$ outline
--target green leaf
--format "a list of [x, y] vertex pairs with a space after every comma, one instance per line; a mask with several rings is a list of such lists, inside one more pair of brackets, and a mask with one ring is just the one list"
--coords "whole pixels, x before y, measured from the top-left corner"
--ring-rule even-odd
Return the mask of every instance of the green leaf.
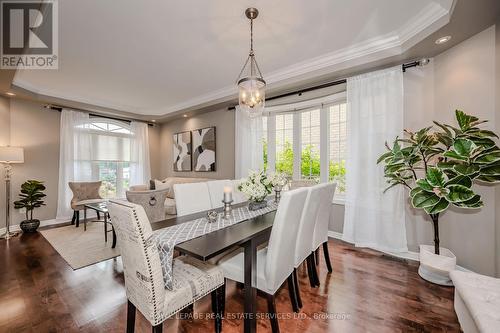
[[488, 183], [496, 183], [500, 182], [500, 176], [496, 175], [497, 176], [480, 175], [480, 176], [476, 178], [479, 180]]
[[392, 156], [392, 151], [389, 151], [383, 154], [378, 158], [377, 163], [378, 164], [387, 158], [391, 156]]
[[451, 131], [444, 125], [436, 121], [433, 121], [434, 125], [435, 124], [443, 130], [446, 134], [446, 135], [451, 137], [452, 135]]
[[488, 164], [500, 161], [500, 150], [492, 150], [494, 151], [484, 152], [480, 154], [474, 159], [474, 163], [481, 164]]
[[454, 161], [449, 161], [445, 162], [439, 162], [437, 163], [437, 167], [441, 169], [453, 169], [455, 165], [459, 164], [458, 162]]
[[454, 151], [458, 154], [462, 156], [470, 156], [470, 154], [475, 147], [475, 146], [474, 142], [468, 139], [456, 139], [453, 145]]
[[465, 114], [464, 112], [460, 110], [456, 110], [455, 112], [457, 121], [462, 131], [464, 131], [470, 128], [472, 122], [474, 122], [478, 121], [478, 118], [476, 117]]
[[481, 168], [481, 175], [490, 176], [495, 176], [500, 175], [500, 163], [498, 163], [496, 164], [488, 165], [484, 167]]
[[460, 174], [468, 176], [468, 175], [472, 175], [480, 170], [479, 166], [475, 165], [457, 164], [456, 166], [455, 164], [454, 170]]
[[467, 176], [461, 175], [459, 175], [449, 180], [445, 185], [446, 187], [450, 185], [460, 185], [464, 186], [468, 188], [472, 187], [472, 179]]
[[456, 202], [461, 202], [466, 201], [471, 199], [475, 194], [472, 190], [465, 186], [456, 184], [454, 185], [447, 186], [448, 191], [450, 192], [446, 195], [446, 199], [451, 202], [455, 203]]
[[416, 183], [421, 190], [428, 192], [433, 192], [433, 186], [430, 185], [426, 179], [418, 179], [416, 182]]
[[412, 203], [413, 207], [418, 208], [423, 208], [432, 206], [436, 204], [440, 199], [438, 196], [433, 193], [427, 192], [421, 192], [412, 197]]
[[436, 214], [440, 213], [448, 208], [449, 204], [449, 203], [445, 198], [441, 198], [435, 205], [429, 207], [425, 207], [424, 210], [425, 210], [427, 214]]
[[445, 175], [442, 170], [438, 169], [439, 168], [431, 167], [433, 168], [429, 168], [426, 177], [427, 181], [431, 186], [436, 187], [440, 187], [444, 186], [445, 182]]
[[469, 139], [473, 141], [475, 145], [480, 146], [487, 147], [491, 147], [495, 146], [495, 142], [492, 140], [488, 138], [482, 138], [474, 137], [470, 137], [471, 138]]
[[476, 195], [470, 199], [466, 201], [462, 202], [452, 203], [456, 206], [462, 208], [467, 208], [474, 209], [481, 208], [483, 205], [483, 203], [480, 195]]
[[412, 198], [417, 194], [423, 191], [422, 190], [420, 187], [417, 187], [413, 188], [410, 192], [410, 197]]
[[443, 156], [446, 157], [459, 160], [466, 161], [468, 158], [464, 156], [459, 155], [459, 154], [452, 150], [451, 150], [444, 153]]

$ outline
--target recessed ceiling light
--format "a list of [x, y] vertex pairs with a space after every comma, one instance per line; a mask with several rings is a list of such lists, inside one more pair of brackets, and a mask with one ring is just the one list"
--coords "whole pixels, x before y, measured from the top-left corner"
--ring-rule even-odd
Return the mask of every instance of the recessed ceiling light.
[[15, 93], [11, 92], [6, 92], [6, 95], [11, 96], [15, 96]]
[[447, 42], [451, 39], [451, 36], [447, 35], [449, 36], [446, 36], [439, 38], [434, 42], [439, 45], [442, 44], [443, 44]]
[[153, 119], [150, 121], [155, 122], [156, 122], [156, 119]]
[[184, 114], [183, 116], [184, 118], [188, 117], [187, 114]]

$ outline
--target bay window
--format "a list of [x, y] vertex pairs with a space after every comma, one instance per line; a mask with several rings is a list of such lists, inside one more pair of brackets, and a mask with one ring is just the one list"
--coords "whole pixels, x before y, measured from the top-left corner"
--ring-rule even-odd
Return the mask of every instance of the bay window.
[[338, 185], [336, 196], [342, 196], [345, 189], [345, 170], [347, 127], [347, 108], [345, 100], [345, 92], [312, 101], [308, 101], [285, 105], [266, 107], [266, 112], [263, 118], [264, 136], [264, 164], [267, 172], [281, 172], [296, 180], [303, 179], [319, 182], [335, 181]]

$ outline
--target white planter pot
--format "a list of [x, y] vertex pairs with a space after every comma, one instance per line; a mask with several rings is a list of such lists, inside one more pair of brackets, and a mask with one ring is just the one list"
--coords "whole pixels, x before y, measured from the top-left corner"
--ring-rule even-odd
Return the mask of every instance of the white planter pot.
[[420, 266], [418, 272], [421, 277], [426, 280], [433, 283], [446, 286], [452, 286], [453, 284], [449, 276], [449, 272], [456, 269], [456, 256], [448, 249], [440, 247], [440, 255], [436, 255], [434, 252], [434, 246], [428, 245], [420, 245]]

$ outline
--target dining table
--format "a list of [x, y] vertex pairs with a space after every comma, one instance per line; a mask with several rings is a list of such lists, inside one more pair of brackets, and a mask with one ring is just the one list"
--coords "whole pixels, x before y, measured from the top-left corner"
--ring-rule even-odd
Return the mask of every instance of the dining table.
[[[256, 290], [257, 247], [264, 242], [268, 241], [272, 228], [276, 211], [271, 211], [253, 218], [247, 219], [229, 226], [177, 244], [174, 249], [181, 254], [188, 255], [202, 261], [207, 261], [214, 257], [237, 247], [242, 247], [244, 250], [244, 311], [243, 316], [245, 333], [252, 333], [256, 332], [257, 321], [256, 306], [257, 288]], [[184, 223], [203, 217], [207, 216], [208, 211], [204, 211], [193, 214], [168, 218], [164, 220], [152, 223], [152, 229], [157, 230]], [[233, 205], [233, 208], [242, 207], [249, 204], [247, 202]], [[222, 213], [222, 208], [214, 210]]]

